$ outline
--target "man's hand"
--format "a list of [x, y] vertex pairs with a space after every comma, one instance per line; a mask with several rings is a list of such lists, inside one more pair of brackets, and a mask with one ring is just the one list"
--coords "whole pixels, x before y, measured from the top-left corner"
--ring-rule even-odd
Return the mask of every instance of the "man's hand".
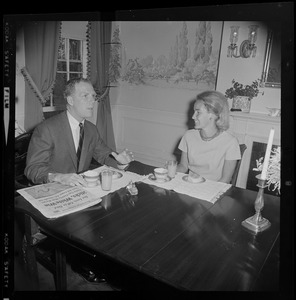
[[50, 182], [58, 182], [65, 185], [76, 186], [83, 186], [87, 187], [87, 183], [86, 182], [82, 176], [75, 173], [64, 174], [60, 173], [52, 173], [54, 174], [50, 174], [49, 179]]
[[123, 165], [128, 164], [132, 161], [134, 160], [134, 156], [132, 152], [127, 149], [125, 149], [125, 150], [118, 154], [114, 152], [112, 152], [113, 157], [118, 161], [116, 162], [118, 162]]

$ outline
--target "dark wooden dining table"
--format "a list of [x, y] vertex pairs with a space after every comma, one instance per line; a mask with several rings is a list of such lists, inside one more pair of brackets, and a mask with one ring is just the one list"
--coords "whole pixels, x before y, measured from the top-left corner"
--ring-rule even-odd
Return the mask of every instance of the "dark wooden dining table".
[[255, 213], [254, 204], [257, 192], [232, 186], [213, 204], [203, 200], [137, 181], [138, 195], [130, 195], [125, 187], [103, 197], [101, 203], [78, 212], [54, 219], [48, 219], [21, 196], [15, 197], [15, 209], [34, 219], [44, 233], [56, 241], [56, 246], [61, 245], [55, 263], [58, 270], [58, 289], [67, 289], [65, 260], [63, 245], [88, 254], [94, 261], [99, 260], [110, 266], [112, 272], [120, 274], [121, 282], [129, 289], [140, 289], [210, 291], [239, 291], [278, 290], [279, 277], [280, 198], [272, 195], [264, 195], [265, 204], [262, 215], [270, 221], [271, 225], [267, 230], [255, 234], [240, 224]]

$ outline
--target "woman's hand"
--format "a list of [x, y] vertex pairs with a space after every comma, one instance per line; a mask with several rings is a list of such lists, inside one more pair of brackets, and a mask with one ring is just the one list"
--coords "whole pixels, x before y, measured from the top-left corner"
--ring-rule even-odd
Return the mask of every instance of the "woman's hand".
[[127, 149], [125, 149], [125, 150], [118, 154], [114, 152], [112, 152], [113, 157], [118, 161], [116, 162], [118, 162], [123, 165], [128, 164], [132, 161], [134, 160], [134, 156], [132, 152]]

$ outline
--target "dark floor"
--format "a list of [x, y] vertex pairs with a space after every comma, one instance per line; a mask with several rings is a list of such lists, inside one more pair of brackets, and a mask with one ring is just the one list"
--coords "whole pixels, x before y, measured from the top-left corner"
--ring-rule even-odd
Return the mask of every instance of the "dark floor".
[[[79, 275], [77, 273], [73, 272], [69, 264], [67, 264], [67, 290], [72, 291], [119, 291], [120, 289], [108, 283], [89, 283]], [[16, 263], [15, 266], [15, 291], [29, 291], [35, 290], [34, 285], [28, 280], [24, 268], [20, 264]], [[56, 291], [55, 287], [53, 274], [46, 269], [41, 264], [37, 263], [39, 279], [39, 291]]]
[[[90, 283], [85, 280], [79, 275], [78, 274], [73, 272], [70, 266], [67, 263], [67, 289], [71, 291], [73, 290], [86, 291], [118, 291], [118, 289], [114, 287], [107, 283], [100, 283], [96, 284], [94, 283]], [[51, 291], [55, 290], [55, 287], [53, 275], [41, 265], [38, 263], [39, 280], [40, 290], [43, 291]]]

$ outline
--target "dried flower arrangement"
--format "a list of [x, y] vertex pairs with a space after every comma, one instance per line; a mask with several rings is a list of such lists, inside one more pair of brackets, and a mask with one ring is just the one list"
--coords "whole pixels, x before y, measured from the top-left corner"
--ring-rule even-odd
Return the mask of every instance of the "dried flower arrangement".
[[[271, 153], [267, 170], [267, 182], [268, 188], [270, 191], [270, 186], [274, 184], [272, 191], [278, 190], [278, 191], [280, 195], [280, 185], [281, 187], [280, 178], [281, 158], [281, 153], [280, 146], [278, 146], [278, 147], [272, 150]], [[263, 165], [263, 157], [260, 158], [260, 159], [256, 161], [257, 168], [253, 168], [254, 171], [262, 171]]]

